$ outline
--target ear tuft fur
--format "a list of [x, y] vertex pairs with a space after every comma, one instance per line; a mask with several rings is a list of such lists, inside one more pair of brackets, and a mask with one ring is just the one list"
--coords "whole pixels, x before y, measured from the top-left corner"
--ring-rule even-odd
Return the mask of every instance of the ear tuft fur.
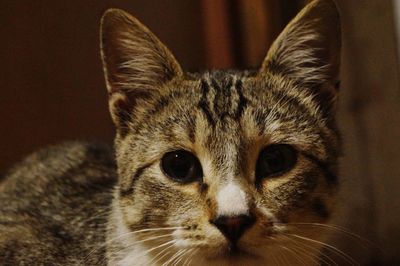
[[137, 101], [161, 89], [165, 83], [183, 74], [180, 66], [172, 54], [159, 40], [152, 32], [135, 18], [123, 11], [118, 9], [109, 9], [104, 14], [101, 21], [100, 41], [101, 47], [101, 54], [107, 87], [110, 96], [109, 101], [110, 109], [113, 120], [117, 127], [123, 127], [129, 114]]
[[332, 0], [314, 0], [303, 9], [288, 25], [272, 45], [264, 61], [260, 70], [260, 74], [268, 73], [278, 74], [290, 78], [297, 83], [314, 87], [328, 82], [333, 94], [336, 93], [336, 85], [338, 82], [340, 63], [341, 37], [341, 33], [339, 13], [335, 4]]

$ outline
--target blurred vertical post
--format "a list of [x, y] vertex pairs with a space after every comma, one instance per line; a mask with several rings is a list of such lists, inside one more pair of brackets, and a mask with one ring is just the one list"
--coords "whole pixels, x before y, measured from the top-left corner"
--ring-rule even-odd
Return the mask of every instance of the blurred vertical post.
[[206, 51], [206, 68], [227, 68], [231, 67], [235, 64], [233, 54], [232, 39], [232, 34], [230, 26], [230, 21], [228, 4], [228, 0], [202, 0], [203, 23], [204, 33], [204, 39]]
[[372, 241], [378, 245], [380, 249], [364, 249], [350, 241], [339, 239], [336, 246], [352, 256], [362, 265], [400, 265], [399, 247], [400, 243], [400, 199], [399, 195], [400, 181], [400, 159], [399, 155], [400, 147], [399, 137], [400, 133], [400, 92], [399, 65], [397, 52], [395, 15], [394, 10], [394, 4], [399, 0], [380, 0], [358, 1], [336, 0], [341, 11], [343, 30], [343, 56], [341, 102], [341, 124], [344, 134], [345, 156], [342, 161], [343, 199], [344, 212], [342, 216], [345, 226], [353, 232]]
[[239, 18], [239, 22], [240, 29], [236, 29], [241, 33], [241, 48], [243, 49], [242, 53], [241, 64], [246, 67], [255, 67], [259, 66], [274, 38], [278, 27], [278, 22], [277, 15], [278, 1], [272, 0], [273, 1], [257, 0], [238, 0], [237, 5]]
[[400, 58], [400, 46], [399, 42], [400, 38], [400, 1], [396, 0], [393, 0], [394, 9], [395, 13], [395, 23], [397, 32], [396, 41], [397, 39], [398, 55], [399, 60]]
[[210, 68], [254, 68], [260, 65], [270, 45], [279, 33], [288, 22], [298, 11], [302, 7], [304, 0], [202, 0], [202, 4], [204, 35], [206, 54], [206, 66]]

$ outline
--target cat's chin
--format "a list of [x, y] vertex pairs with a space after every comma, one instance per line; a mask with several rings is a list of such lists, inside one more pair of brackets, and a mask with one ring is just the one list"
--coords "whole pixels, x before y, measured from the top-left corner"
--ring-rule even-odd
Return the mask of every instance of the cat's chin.
[[220, 265], [218, 266], [225, 265], [259, 265], [259, 262], [263, 260], [261, 257], [252, 253], [243, 250], [237, 249], [225, 249], [217, 254], [215, 254], [203, 257], [203, 259], [199, 260], [199, 265]]
[[208, 254], [204, 254], [206, 260], [210, 260], [211, 261], [220, 260], [230, 262], [228, 261], [235, 262], [245, 260], [252, 260], [256, 261], [262, 258], [260, 256], [255, 254], [255, 252], [252, 252], [244, 248], [236, 246], [227, 246], [220, 249], [218, 253]]

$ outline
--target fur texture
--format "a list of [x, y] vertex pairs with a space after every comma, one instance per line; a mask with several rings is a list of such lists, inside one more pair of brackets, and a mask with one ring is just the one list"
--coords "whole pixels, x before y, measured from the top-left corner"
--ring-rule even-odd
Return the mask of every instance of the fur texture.
[[112, 154], [111, 149], [97, 143], [87, 143], [69, 142], [58, 146], [45, 149], [33, 154], [14, 167], [0, 185], [0, 265], [77, 265], [84, 261], [89, 265], [99, 265], [101, 261], [105, 261], [105, 236], [107, 217], [110, 212], [110, 205], [112, 198], [112, 188], [116, 182], [115, 165]]

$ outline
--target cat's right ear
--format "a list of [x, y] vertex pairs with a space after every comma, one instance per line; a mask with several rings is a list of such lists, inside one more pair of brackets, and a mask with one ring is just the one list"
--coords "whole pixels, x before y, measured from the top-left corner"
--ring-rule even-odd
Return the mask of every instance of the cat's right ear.
[[131, 116], [131, 112], [138, 101], [142, 101], [149, 97], [155, 93], [168, 82], [173, 79], [182, 75], [181, 67], [172, 54], [151, 31], [130, 14], [118, 9], [108, 9], [102, 17], [100, 31], [101, 53], [107, 88], [109, 95], [109, 105], [112, 118], [117, 130], [126, 130]]
[[289, 79], [296, 83], [309, 88], [316, 95], [320, 102], [321, 107], [329, 112], [335, 109], [336, 101], [340, 82], [339, 81], [341, 45], [341, 26], [338, 8], [333, 0], [313, 0], [288, 24], [272, 45], [264, 61], [260, 70], [260, 75], [267, 73], [273, 73]]

